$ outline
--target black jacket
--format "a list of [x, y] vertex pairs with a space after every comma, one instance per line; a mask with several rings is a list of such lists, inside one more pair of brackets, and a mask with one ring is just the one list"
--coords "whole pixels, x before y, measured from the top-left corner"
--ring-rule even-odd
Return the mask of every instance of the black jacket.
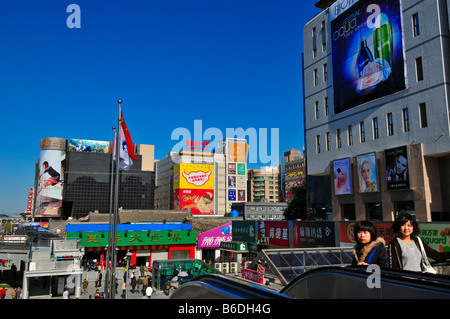
[[361, 245], [355, 245], [353, 252], [353, 256], [352, 265], [356, 265], [360, 262], [364, 262], [368, 264], [376, 264], [383, 268], [388, 268], [388, 257], [384, 239], [382, 237], [378, 237], [377, 239], [371, 242], [367, 248], [363, 250], [362, 247], [358, 247]]

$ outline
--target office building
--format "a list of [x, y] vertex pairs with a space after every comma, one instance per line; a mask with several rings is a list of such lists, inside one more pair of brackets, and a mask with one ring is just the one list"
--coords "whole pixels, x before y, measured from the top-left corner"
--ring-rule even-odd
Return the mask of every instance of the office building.
[[364, 1], [334, 1], [320, 0], [315, 6], [323, 10], [306, 23], [303, 30], [303, 42], [304, 114], [307, 166], [308, 175], [319, 177], [328, 176], [331, 186], [327, 189], [317, 185], [313, 192], [327, 192], [331, 194], [333, 220], [393, 220], [399, 212], [411, 212], [421, 221], [450, 220], [450, 187], [448, 183], [450, 176], [450, 136], [448, 80], [450, 75], [449, 32], [449, 1], [444, 0]]

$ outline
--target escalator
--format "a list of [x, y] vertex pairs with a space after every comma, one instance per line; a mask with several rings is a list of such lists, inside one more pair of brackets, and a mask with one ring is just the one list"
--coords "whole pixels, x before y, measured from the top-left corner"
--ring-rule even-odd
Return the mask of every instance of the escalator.
[[397, 271], [383, 268], [379, 274], [379, 281], [373, 281], [375, 273], [367, 271], [367, 267], [322, 267], [305, 272], [277, 293], [262, 286], [246, 283], [230, 277], [218, 275], [204, 275], [197, 277], [182, 285], [172, 294], [171, 299], [406, 299], [450, 299], [450, 277], [445, 275], [427, 274], [405, 271]]

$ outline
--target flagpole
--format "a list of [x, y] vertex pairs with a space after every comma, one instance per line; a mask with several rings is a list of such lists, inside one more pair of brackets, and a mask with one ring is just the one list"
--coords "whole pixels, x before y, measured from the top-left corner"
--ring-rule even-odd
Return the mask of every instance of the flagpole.
[[[119, 162], [120, 158], [119, 147], [119, 133], [116, 134], [115, 145], [116, 168], [115, 177], [116, 175], [115, 182], [116, 180], [115, 186], [114, 207], [113, 230], [112, 243], [113, 243], [111, 252], [112, 256], [111, 287], [111, 295], [113, 300], [115, 296], [116, 273], [117, 253], [116, 249], [117, 247], [117, 232], [118, 198], [119, 171]], [[120, 132], [121, 110], [121, 105], [122, 101], [120, 99], [118, 102], [119, 106], [118, 125], [118, 132]]]
[[[105, 295], [108, 300], [111, 296], [110, 292], [113, 286], [111, 283], [111, 265], [110, 261], [111, 255], [111, 242], [112, 220], [113, 207], [114, 173], [114, 150], [111, 153], [111, 166], [110, 189], [110, 197], [109, 220], [109, 225], [108, 236], [106, 256], [106, 270], [105, 294]], [[116, 128], [112, 127], [113, 132], [113, 136], [112, 141], [115, 148], [115, 142]]]

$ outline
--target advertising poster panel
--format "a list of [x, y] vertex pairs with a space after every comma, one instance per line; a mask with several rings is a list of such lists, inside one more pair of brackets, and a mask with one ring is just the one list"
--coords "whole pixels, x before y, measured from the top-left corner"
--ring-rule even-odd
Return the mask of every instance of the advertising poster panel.
[[62, 204], [63, 184], [66, 154], [65, 153], [65, 139], [63, 140], [56, 138], [46, 138], [47, 141], [41, 144], [41, 148], [39, 160], [39, 165], [37, 181], [36, 204], [34, 213], [34, 217], [60, 217], [62, 213]]
[[220, 248], [220, 242], [232, 242], [232, 223], [230, 222], [228, 223], [205, 232], [198, 235], [198, 243], [197, 248]]
[[437, 251], [442, 252], [450, 252], [450, 223], [419, 223], [419, 227], [420, 231], [419, 237], [432, 248]]
[[68, 150], [71, 151], [85, 152], [106, 153], [110, 153], [111, 151], [111, 147], [110, 142], [104, 141], [86, 140], [82, 139], [78, 139], [70, 138], [69, 141]]
[[174, 166], [173, 179], [173, 209], [186, 210], [190, 209], [193, 215], [210, 215], [214, 214], [214, 165], [192, 164], [182, 163]]
[[333, 72], [334, 106], [335, 114], [351, 109], [361, 104], [405, 89], [407, 85], [406, 80], [406, 71], [402, 24], [401, 0], [385, 0], [357, 1], [339, 0], [330, 7], [330, 15], [332, 42], [332, 60]]
[[370, 192], [377, 192], [378, 190], [377, 170], [376, 161], [376, 156], [375, 152], [366, 154], [360, 155], [357, 156], [358, 175], [359, 189], [359, 193]]
[[386, 170], [386, 177], [388, 190], [404, 189], [408, 189], [410, 186], [408, 165], [407, 146], [402, 146], [396, 148], [385, 150]]
[[336, 247], [336, 237], [335, 223], [326, 221], [318, 222], [307, 222], [294, 221], [292, 224], [292, 247], [301, 248], [333, 247]]
[[343, 159], [336, 160], [332, 163], [334, 163], [334, 179], [335, 191], [335, 195], [343, 195], [352, 193], [351, 186], [350, 162], [350, 158], [345, 158]]
[[247, 143], [243, 141], [230, 141], [229, 144], [227, 161], [230, 162], [247, 162]]
[[248, 220], [250, 221], [233, 221], [232, 224], [232, 231], [233, 241], [238, 242], [240, 242], [257, 243], [258, 233], [258, 222], [256, 221], [252, 221]]
[[290, 247], [290, 223], [283, 221], [259, 221], [258, 228], [258, 244], [262, 244], [274, 246]]

